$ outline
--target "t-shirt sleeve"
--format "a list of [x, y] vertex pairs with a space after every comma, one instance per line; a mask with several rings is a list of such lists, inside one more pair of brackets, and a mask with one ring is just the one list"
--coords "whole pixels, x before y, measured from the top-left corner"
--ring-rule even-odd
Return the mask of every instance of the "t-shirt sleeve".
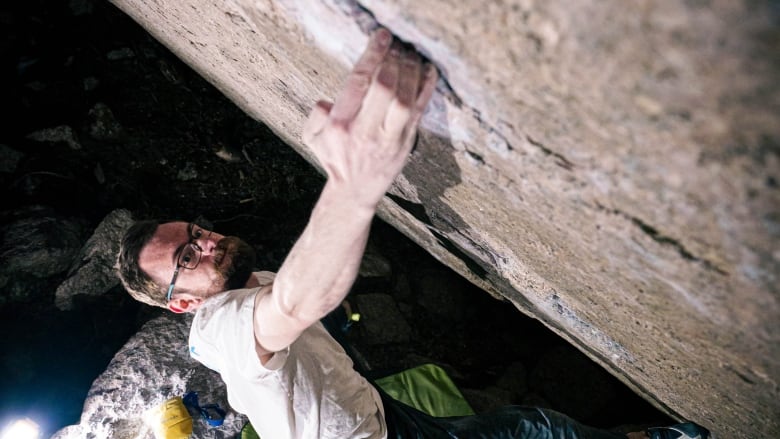
[[257, 355], [253, 323], [253, 315], [255, 298], [259, 288], [232, 291], [208, 300], [197, 312], [190, 331], [190, 353], [193, 358], [224, 376], [227, 373], [236, 373], [248, 379], [259, 378], [271, 371], [282, 367], [287, 357], [287, 350], [276, 352], [266, 364], [262, 365]]

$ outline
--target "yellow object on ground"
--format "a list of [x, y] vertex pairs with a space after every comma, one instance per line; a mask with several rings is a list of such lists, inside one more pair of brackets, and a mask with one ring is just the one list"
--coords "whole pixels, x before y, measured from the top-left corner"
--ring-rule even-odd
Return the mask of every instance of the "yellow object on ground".
[[193, 430], [193, 423], [192, 418], [184, 405], [181, 397], [174, 397], [155, 407], [147, 411], [144, 415], [144, 420], [152, 429], [156, 439], [185, 439], [189, 438]]

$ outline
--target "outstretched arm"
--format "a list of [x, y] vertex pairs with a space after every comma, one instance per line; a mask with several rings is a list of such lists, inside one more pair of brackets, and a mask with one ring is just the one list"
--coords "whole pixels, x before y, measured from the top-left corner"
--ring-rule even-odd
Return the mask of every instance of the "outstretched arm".
[[327, 181], [304, 232], [295, 244], [279, 271], [269, 293], [259, 294], [255, 305], [254, 328], [260, 358], [264, 362], [275, 352], [288, 346], [307, 328], [341, 303], [356, 277], [369, 232], [371, 222], [379, 202], [403, 167], [411, 150], [420, 118], [433, 92], [437, 77], [431, 65], [425, 65], [414, 51], [405, 51], [386, 29], [380, 29], [373, 34], [366, 50], [348, 77], [345, 85], [334, 104], [318, 102], [304, 127], [303, 140], [312, 150], [327, 174]]

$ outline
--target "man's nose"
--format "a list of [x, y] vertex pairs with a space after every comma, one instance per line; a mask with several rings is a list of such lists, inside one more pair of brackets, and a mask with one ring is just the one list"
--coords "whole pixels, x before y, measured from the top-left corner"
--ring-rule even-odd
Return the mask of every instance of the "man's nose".
[[212, 254], [216, 246], [219, 239], [213, 232], [209, 231], [204, 231], [204, 233], [195, 241], [202, 251], [203, 255], [208, 255]]

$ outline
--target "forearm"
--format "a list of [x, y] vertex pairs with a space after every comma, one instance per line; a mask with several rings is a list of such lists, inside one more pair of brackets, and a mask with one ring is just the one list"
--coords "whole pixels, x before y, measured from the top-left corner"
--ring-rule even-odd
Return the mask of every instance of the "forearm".
[[437, 74], [430, 66], [423, 70], [421, 60], [415, 52], [404, 50], [400, 42], [392, 42], [392, 34], [381, 28], [373, 35], [365, 52], [356, 63], [335, 103], [319, 102], [312, 111], [302, 133], [303, 140], [312, 150], [328, 176], [328, 180], [302, 235], [295, 244], [279, 271], [271, 290], [260, 291], [256, 297], [254, 326], [258, 357], [265, 362], [275, 352], [288, 346], [308, 327], [339, 305], [348, 292], [357, 274], [376, 206], [402, 168], [411, 150], [418, 123], [435, 87]]
[[345, 185], [333, 180], [328, 180], [315, 207], [304, 231], [291, 250], [280, 269], [275, 280], [273, 290], [274, 299], [280, 311], [305, 325], [315, 322], [339, 305], [348, 292], [357, 275], [375, 210], [374, 206], [363, 205], [356, 201]]

